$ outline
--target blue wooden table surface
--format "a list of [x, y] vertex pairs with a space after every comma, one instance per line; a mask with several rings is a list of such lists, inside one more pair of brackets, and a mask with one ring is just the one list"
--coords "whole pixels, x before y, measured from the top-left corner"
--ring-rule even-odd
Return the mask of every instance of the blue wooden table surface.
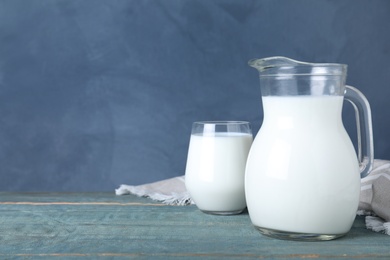
[[0, 193], [0, 259], [43, 259], [84, 258], [89, 259], [104, 258], [111, 259], [146, 258], [161, 259], [178, 258], [252, 259], [274, 259], [328, 258], [365, 259], [381, 258], [390, 259], [390, 236], [366, 230], [363, 217], [357, 217], [352, 229], [348, 235], [336, 240], [324, 242], [299, 242], [278, 240], [262, 236], [252, 226], [247, 212], [233, 216], [215, 216], [202, 213], [194, 206], [169, 206], [144, 198], [139, 198], [131, 195], [119, 196], [109, 193]]

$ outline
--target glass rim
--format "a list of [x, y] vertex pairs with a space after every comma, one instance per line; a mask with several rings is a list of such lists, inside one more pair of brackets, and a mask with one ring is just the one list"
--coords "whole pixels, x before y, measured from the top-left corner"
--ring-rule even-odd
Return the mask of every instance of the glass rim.
[[292, 76], [309, 76], [313, 77], [318, 76], [345, 76], [347, 72], [348, 65], [340, 63], [320, 63], [304, 62], [281, 56], [272, 57], [257, 59], [252, 59], [248, 62], [249, 66], [256, 68], [260, 73], [260, 77], [269, 77]]
[[240, 121], [228, 120], [224, 121], [219, 120], [221, 121], [197, 121], [193, 122], [193, 125], [243, 125], [250, 124], [250, 122], [246, 121]]

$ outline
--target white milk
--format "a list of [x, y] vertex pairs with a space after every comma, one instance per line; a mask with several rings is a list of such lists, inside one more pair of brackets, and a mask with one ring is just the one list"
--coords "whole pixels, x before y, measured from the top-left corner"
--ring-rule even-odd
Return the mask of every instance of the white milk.
[[245, 184], [247, 204], [251, 220], [255, 226], [282, 231], [301, 233], [334, 234], [343, 234], [349, 231], [355, 218], [358, 205], [360, 189], [360, 178], [357, 157], [354, 149], [341, 121], [341, 115], [343, 96], [302, 96], [300, 97], [263, 97], [263, 104], [265, 115], [263, 124], [253, 143], [248, 159]]
[[243, 210], [246, 206], [244, 184], [246, 159], [253, 139], [251, 134], [237, 133], [215, 133], [215, 137], [212, 133], [204, 136], [200, 135], [191, 135], [188, 154], [185, 178], [186, 187], [199, 209], [206, 211], [232, 211]]

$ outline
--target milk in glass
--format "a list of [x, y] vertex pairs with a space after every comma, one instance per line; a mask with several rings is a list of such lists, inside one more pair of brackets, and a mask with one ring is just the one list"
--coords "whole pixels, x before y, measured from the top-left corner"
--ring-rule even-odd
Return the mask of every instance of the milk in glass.
[[247, 156], [253, 139], [251, 134], [230, 132], [219, 132], [215, 133], [192, 134], [190, 140], [185, 177], [186, 186], [192, 198], [200, 210], [208, 212], [225, 212], [242, 211], [246, 206], [244, 186], [244, 176]]

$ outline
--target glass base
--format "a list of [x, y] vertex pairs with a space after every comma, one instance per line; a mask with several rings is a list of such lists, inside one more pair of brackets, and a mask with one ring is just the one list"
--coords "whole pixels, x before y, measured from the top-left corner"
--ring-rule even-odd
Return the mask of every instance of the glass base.
[[299, 233], [282, 231], [265, 228], [255, 226], [256, 229], [263, 235], [274, 238], [285, 240], [306, 241], [327, 241], [331, 240], [336, 239], [345, 235], [346, 235], [346, 233], [340, 234], [327, 234], [305, 233]]
[[214, 215], [222, 215], [226, 216], [231, 215], [236, 215], [241, 213], [245, 210], [244, 209], [232, 211], [211, 211], [199, 209], [204, 213]]

